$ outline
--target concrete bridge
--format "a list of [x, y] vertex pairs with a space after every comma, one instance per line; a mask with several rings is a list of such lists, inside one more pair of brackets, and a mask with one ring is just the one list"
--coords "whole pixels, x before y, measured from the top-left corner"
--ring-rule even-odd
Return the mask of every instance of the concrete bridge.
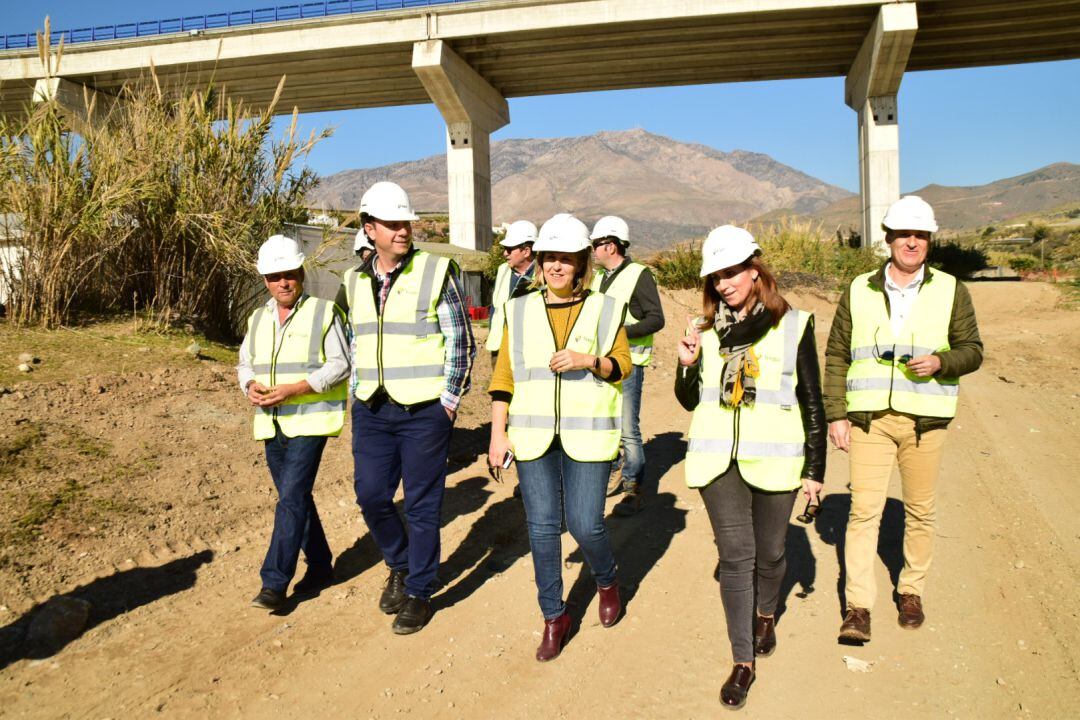
[[180, 91], [203, 86], [212, 78], [227, 92], [257, 106], [269, 102], [282, 75], [288, 76], [280, 107], [306, 112], [434, 102], [446, 121], [451, 239], [457, 245], [485, 250], [491, 243], [490, 134], [510, 122], [507, 97], [660, 86], [837, 76], [846, 77], [844, 101], [857, 113], [864, 242], [883, 240], [880, 221], [886, 207], [899, 196], [898, 92], [904, 72], [1080, 58], [1080, 0], [546, 0], [484, 0], [439, 4], [430, 2], [421, 7], [93, 42], [66, 47], [60, 69], [50, 78], [35, 49], [0, 51], [0, 112], [14, 112], [36, 98], [56, 97], [84, 123], [86, 90], [106, 100], [154, 65], [162, 84]]

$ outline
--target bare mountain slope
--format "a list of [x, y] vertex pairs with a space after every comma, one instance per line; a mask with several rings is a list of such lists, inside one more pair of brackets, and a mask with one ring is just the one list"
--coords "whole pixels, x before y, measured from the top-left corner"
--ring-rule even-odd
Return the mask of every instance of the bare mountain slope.
[[[590, 223], [605, 214], [616, 214], [628, 219], [634, 239], [642, 246], [656, 248], [675, 240], [699, 234], [720, 223], [744, 221], [774, 209], [791, 208], [800, 213], [815, 213], [851, 193], [827, 184], [761, 154], [739, 151], [727, 153], [702, 145], [683, 143], [639, 129], [560, 139], [519, 139], [496, 142], [492, 148], [493, 213], [495, 224], [525, 217], [539, 223], [556, 212], [569, 211]], [[364, 189], [377, 180], [392, 179], [408, 190], [416, 208], [436, 213], [447, 209], [445, 156], [438, 156], [376, 168], [345, 171], [325, 178], [313, 197], [315, 202], [338, 208], [355, 208]]]
[[[1056, 163], [1028, 173], [979, 186], [947, 186], [931, 184], [913, 192], [933, 205], [940, 226], [950, 230], [972, 229], [1005, 222], [1031, 214], [1056, 210], [1070, 203], [1080, 204], [1080, 165], [1068, 163]], [[810, 214], [826, 227], [857, 228], [859, 224], [858, 197], [849, 197], [839, 201], [819, 212]]]

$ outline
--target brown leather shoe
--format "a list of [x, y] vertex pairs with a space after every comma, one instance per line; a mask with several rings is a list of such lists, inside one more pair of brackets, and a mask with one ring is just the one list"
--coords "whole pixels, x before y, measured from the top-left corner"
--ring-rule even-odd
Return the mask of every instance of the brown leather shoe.
[[599, 598], [599, 613], [600, 621], [603, 627], [610, 627], [617, 623], [621, 615], [622, 607], [618, 583], [614, 582], [611, 586], [605, 587], [597, 586]]
[[870, 610], [849, 605], [845, 614], [839, 633], [839, 640], [843, 641], [863, 643], [871, 640]]
[[922, 625], [925, 619], [920, 596], [913, 594], [900, 594], [898, 602], [898, 622], [901, 627], [911, 629], [917, 629]]
[[721, 688], [720, 699], [725, 708], [736, 710], [740, 709], [745, 705], [748, 692], [756, 676], [754, 666], [735, 664], [728, 678]]
[[766, 657], [770, 655], [774, 652], [777, 643], [775, 631], [775, 616], [767, 617], [756, 615], [754, 630], [754, 651], [756, 656], [762, 657]]
[[545, 662], [556, 658], [560, 653], [568, 637], [571, 626], [571, 620], [569, 614], [565, 612], [552, 620], [545, 620], [543, 633], [541, 642], [536, 652], [536, 660]]

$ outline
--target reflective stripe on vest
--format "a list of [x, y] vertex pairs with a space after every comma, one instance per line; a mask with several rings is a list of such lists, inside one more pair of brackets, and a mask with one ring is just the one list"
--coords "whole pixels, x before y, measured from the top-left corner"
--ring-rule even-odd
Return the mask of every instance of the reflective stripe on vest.
[[512, 276], [512, 271], [508, 263], [503, 263], [498, 269], [492, 295], [492, 304], [493, 310], [489, 326], [489, 332], [485, 347], [489, 352], [497, 352], [500, 347], [504, 329], [503, 306], [509, 298], [510, 290], [510, 283]]
[[[255, 310], [250, 319], [247, 340], [256, 381], [268, 387], [304, 380], [325, 363], [324, 340], [332, 325], [337, 307], [330, 301], [305, 295], [282, 327], [283, 339], [279, 346], [277, 339], [278, 327], [270, 309], [264, 306]], [[322, 393], [309, 393], [291, 398], [275, 408], [256, 408], [253, 429], [255, 439], [263, 440], [275, 437], [275, 420], [285, 436], [335, 436], [340, 434], [344, 421], [347, 393], [347, 383], [342, 382]]]
[[436, 309], [450, 264], [450, 259], [417, 251], [396, 277], [387, 297], [381, 317], [377, 312], [373, 276], [355, 269], [348, 270], [343, 281], [349, 304], [349, 316], [354, 339], [353, 363], [356, 383], [355, 394], [358, 399], [367, 401], [381, 385], [394, 401], [404, 405], [411, 405], [438, 398], [444, 387], [445, 349]]
[[[629, 262], [626, 267], [619, 271], [603, 294], [611, 296], [627, 305], [625, 324], [629, 325], [637, 323], [641, 320], [633, 316], [629, 309], [630, 301], [639, 279], [642, 274], [647, 268], [642, 264], [635, 262]], [[633, 338], [628, 338], [632, 363], [637, 366], [646, 366], [650, 364], [654, 345], [654, 335]], [[599, 293], [604, 274], [603, 270], [597, 270], [593, 283], [593, 289]]]
[[687, 484], [691, 487], [703, 487], [725, 472], [735, 458], [743, 478], [752, 486], [771, 492], [789, 491], [799, 487], [804, 463], [805, 433], [795, 391], [798, 380], [796, 365], [799, 344], [812, 315], [794, 309], [787, 312], [777, 327], [771, 329], [753, 346], [760, 363], [761, 375], [755, 380], [756, 396], [754, 404], [733, 409], [720, 405], [722, 374], [726, 360], [721, 356], [718, 335], [714, 330], [703, 332], [701, 354], [701, 396], [692, 418], [685, 468]]
[[890, 409], [916, 416], [955, 417], [959, 391], [959, 378], [921, 377], [907, 371], [898, 359], [906, 355], [916, 357], [950, 349], [948, 335], [957, 281], [955, 277], [926, 266], [927, 276], [920, 288], [910, 315], [897, 335], [893, 334], [886, 301], [886, 293], [870, 284], [871, 273], [860, 275], [851, 282], [850, 295], [852, 325], [850, 347], [851, 363], [847, 373], [846, 400], [848, 412], [875, 412]]
[[[621, 433], [622, 397], [621, 386], [603, 381], [586, 369], [553, 374], [547, 365], [556, 347], [543, 295], [538, 291], [509, 300], [504, 306], [514, 390], [509, 409], [508, 434], [518, 460], [536, 460], [548, 450], [557, 433], [565, 453], [578, 462], [607, 461], [616, 457]], [[569, 335], [566, 348], [577, 352], [603, 356], [609, 353], [622, 322], [623, 305], [613, 298], [592, 292], [584, 301]]]

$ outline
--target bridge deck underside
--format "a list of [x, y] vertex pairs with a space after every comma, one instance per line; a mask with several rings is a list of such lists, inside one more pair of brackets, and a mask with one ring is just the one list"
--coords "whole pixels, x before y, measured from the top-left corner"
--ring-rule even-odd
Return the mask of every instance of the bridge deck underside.
[[[596, 25], [449, 38], [451, 46], [505, 97], [644, 87], [845, 75], [877, 14], [877, 5], [867, 4], [820, 9], [718, 16], [698, 19]], [[268, 104], [282, 74], [288, 76], [280, 107], [286, 111], [297, 105], [304, 112], [424, 103], [430, 99], [411, 68], [412, 40], [383, 44], [370, 34], [358, 31], [356, 47], [236, 59], [157, 65], [158, 77], [164, 86], [180, 90], [206, 86], [212, 81], [255, 107]], [[907, 70], [926, 70], [1080, 58], [1080, 0], [940, 0], [917, 3], [919, 26]], [[104, 73], [62, 76], [114, 95], [146, 73], [146, 67]], [[0, 87], [0, 113], [16, 112], [31, 99], [32, 82], [8, 81]], [[64, 55], [95, 52], [92, 46], [71, 47]]]

